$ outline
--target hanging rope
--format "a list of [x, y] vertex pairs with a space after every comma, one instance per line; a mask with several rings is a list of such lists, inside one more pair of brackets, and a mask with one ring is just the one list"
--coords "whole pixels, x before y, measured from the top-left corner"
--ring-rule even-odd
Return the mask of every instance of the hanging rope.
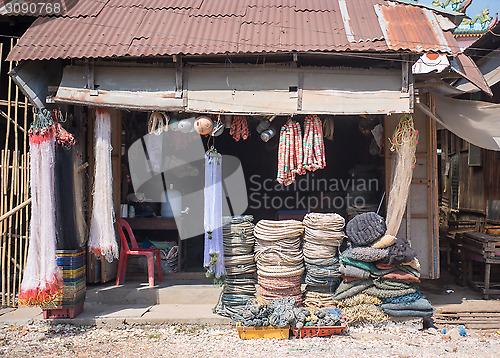
[[303, 144], [304, 150], [304, 168], [310, 171], [315, 171], [319, 169], [323, 169], [326, 165], [325, 152], [324, 147], [322, 127], [320, 119], [314, 115], [308, 115], [305, 119], [305, 124]]
[[237, 115], [236, 117], [235, 115], [231, 124], [230, 133], [235, 140], [238, 141], [242, 138], [244, 140], [248, 139], [249, 133], [247, 120], [245, 116]]
[[288, 186], [294, 182], [296, 174], [302, 175], [306, 173], [303, 166], [303, 153], [302, 134], [300, 124], [289, 119], [287, 123], [281, 128], [278, 155], [278, 168], [277, 181], [281, 184]]
[[326, 117], [323, 122], [323, 134], [325, 138], [331, 141], [333, 141], [334, 129], [334, 122], [333, 118], [327, 117]]
[[112, 188], [113, 183], [111, 155], [112, 150], [111, 141], [111, 119], [109, 111], [103, 108], [96, 108], [95, 133], [95, 158], [94, 181], [93, 200], [92, 215], [89, 242], [89, 249], [97, 255], [103, 256], [108, 262], [112, 262], [114, 258], [118, 259], [119, 254], [114, 227], [114, 214]]
[[41, 306], [53, 304], [61, 296], [63, 282], [61, 269], [57, 266], [56, 254], [55, 207], [54, 197], [55, 125], [50, 113], [45, 109], [36, 114], [34, 121], [29, 131], [30, 155], [30, 185], [32, 200], [30, 227], [30, 239], [27, 260], [18, 300], [18, 305]]
[[54, 109], [55, 127], [54, 125], [55, 134], [54, 132], [55, 139], [57, 144], [60, 145], [64, 146], [68, 148], [72, 147], [75, 143], [75, 140], [74, 135], [65, 130], [62, 126], [60, 122], [63, 122], [61, 112], [56, 109]]

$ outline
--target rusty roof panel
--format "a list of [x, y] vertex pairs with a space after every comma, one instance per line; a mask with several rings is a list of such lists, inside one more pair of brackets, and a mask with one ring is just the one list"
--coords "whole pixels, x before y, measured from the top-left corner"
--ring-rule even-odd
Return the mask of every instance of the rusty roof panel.
[[305, 11], [317, 12], [334, 11], [338, 11], [339, 6], [337, 0], [296, 0], [295, 10], [300, 12]]
[[[169, 1], [161, 0], [140, 0], [142, 1], [134, 0], [109, 0], [108, 6], [121, 7], [130, 7], [146, 9], [152, 9], [156, 10], [167, 9], [196, 9], [200, 7], [204, 0], [167, 0]], [[93, 1], [101, 1], [99, 0], [90, 0]], [[78, 0], [83, 1], [85, 0]]]
[[[188, 53], [192, 54], [236, 52], [237, 48], [240, 21], [232, 17], [227, 18], [189, 17], [188, 13], [181, 13], [171, 10], [149, 10], [145, 16], [138, 30], [130, 48], [129, 55], [138, 56], [159, 55], [181, 53]], [[169, 16], [164, 16], [167, 11]]]
[[274, 11], [269, 11], [269, 8], [263, 7], [247, 7], [245, 16], [242, 20], [242, 23], [265, 24], [271, 24], [279, 26], [283, 21], [282, 16], [282, 8], [278, 8], [273, 10]]
[[303, 48], [310, 45], [313, 50], [321, 50], [330, 48], [347, 43], [347, 37], [343, 27], [342, 20], [338, 11], [330, 12], [314, 12], [302, 11], [298, 12], [293, 9], [283, 9], [283, 40], [288, 49], [295, 44]]
[[273, 0], [250, 0], [246, 3], [248, 3], [248, 7], [253, 7], [272, 8], [293, 7], [297, 6], [296, 5], [296, 1], [298, 0], [283, 0], [279, 1]]
[[349, 14], [353, 14], [355, 16], [350, 16], [350, 26], [354, 37], [354, 41], [358, 42], [363, 41], [383, 40], [384, 36], [376, 14], [374, 5], [382, 2], [380, 0], [346, 0], [346, 7]]
[[375, 5], [381, 28], [384, 33], [385, 39], [390, 49], [395, 50], [407, 50], [421, 52], [431, 52], [429, 51], [455, 53], [454, 48], [456, 42], [445, 36], [434, 13], [428, 9], [410, 5], [387, 6], [381, 5]]
[[244, 16], [248, 5], [248, 0], [219, 0], [213, 1], [207, 0], [197, 9], [192, 9], [190, 13], [191, 16], [223, 17], [238, 16]]
[[38, 18], [28, 30], [19, 42], [16, 51], [20, 53], [20, 57], [31, 58], [34, 52], [37, 59], [74, 58], [125, 56], [143, 18], [146, 10], [142, 9], [120, 8], [104, 8], [97, 17], [77, 18], [60, 17], [56, 18]]
[[104, 7], [108, 2], [108, 0], [81, 1], [79, 0], [66, 0], [61, 2], [63, 6], [63, 16], [72, 17], [93, 16], [97, 16]]
[[[289, 51], [367, 51], [408, 50], [414, 52], [435, 51], [453, 53], [458, 47], [451, 33], [442, 29], [443, 23], [429, 10], [421, 7], [382, 0], [152, 0], [88, 0], [80, 0], [72, 9], [74, 16], [38, 18], [9, 54], [9, 60], [128, 56], [150, 56], [178, 54], [206, 54]], [[100, 11], [95, 3], [104, 4]]]

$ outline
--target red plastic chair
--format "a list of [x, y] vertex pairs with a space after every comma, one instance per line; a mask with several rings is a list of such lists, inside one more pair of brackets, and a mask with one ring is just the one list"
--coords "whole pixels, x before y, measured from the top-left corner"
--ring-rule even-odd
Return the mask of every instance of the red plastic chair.
[[[149, 287], [154, 287], [154, 258], [156, 255], [156, 260], [159, 282], [162, 282], [162, 274], [161, 265], [160, 250], [155, 248], [139, 248], [134, 235], [130, 226], [125, 220], [121, 218], [116, 219], [121, 242], [121, 246], [118, 269], [117, 273], [116, 286], [124, 282], [126, 273], [126, 268], [129, 255], [143, 255], [147, 257]], [[129, 236], [132, 248], [130, 250], [123, 228], [125, 228]]]

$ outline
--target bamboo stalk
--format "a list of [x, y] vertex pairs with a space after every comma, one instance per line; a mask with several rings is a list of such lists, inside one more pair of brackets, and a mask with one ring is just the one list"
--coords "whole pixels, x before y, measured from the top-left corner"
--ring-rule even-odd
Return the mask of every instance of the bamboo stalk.
[[[13, 217], [11, 215], [7, 221], [8, 222], [7, 229], [8, 232], [7, 237], [7, 265], [7, 294], [8, 302], [10, 302], [12, 295], [12, 284], [10, 279], [11, 277], [11, 268], [10, 259], [12, 256], [12, 246], [13, 242], [11, 234], [12, 234], [13, 221]], [[10, 182], [9, 180], [10, 187], [9, 194], [10, 192], [8, 206], [9, 208], [13, 207], [14, 199], [13, 181], [15, 180], [15, 170], [12, 170], [10, 174]], [[12, 159], [12, 165], [14, 165], [14, 161], [16, 160], [17, 154], [14, 150], [11, 157]]]
[[[16, 275], [19, 275], [18, 268], [19, 240], [19, 210], [14, 215], [13, 219], [14, 223], [13, 227], [15, 231], [14, 242], [14, 246], [13, 265], [13, 273], [12, 288], [13, 292], [12, 299], [12, 304], [15, 305], [16, 299], [16, 292], [18, 292], [16, 282]], [[20, 188], [19, 183], [20, 185], [19, 153], [18, 149], [16, 147], [15, 163], [16, 166], [15, 171], [15, 181], [14, 186], [16, 193], [15, 198], [15, 202], [16, 208], [20, 203], [20, 195], [19, 197]], [[17, 142], [18, 138], [17, 129], [15, 130], [16, 146], [18, 148]], [[17, 120], [17, 113], [16, 118]]]
[[[15, 98], [14, 119], [14, 149], [17, 153], [18, 149], [18, 121], [19, 107], [19, 87], [15, 85]], [[17, 165], [17, 161], [16, 159], [16, 163]]]
[[[28, 251], [29, 239], [29, 232], [30, 224], [29, 226], [30, 214], [30, 208], [27, 208], [26, 212], [25, 221], [25, 235], [26, 239], [25, 241], [24, 256], [24, 260], [23, 267], [26, 268], [26, 264]], [[30, 157], [28, 152], [25, 152], [25, 171], [26, 175], [25, 182], [25, 199], [27, 200], [29, 196], [29, 184], [31, 172], [30, 173], [29, 165]]]
[[[25, 129], [25, 131], [23, 133], [24, 138], [23, 143], [23, 152], [21, 152], [25, 155], [27, 152], [27, 144], [28, 138], [27, 134], [28, 128], [28, 111], [27, 104], [28, 102], [27, 97], [25, 97], [24, 102], [24, 117], [23, 126]], [[23, 168], [26, 168], [25, 162], [23, 160]]]
[[[18, 292], [20, 292], [22, 279], [23, 269], [24, 254], [23, 245], [23, 241], [24, 237], [22, 235], [24, 227], [24, 216], [25, 212], [24, 208], [19, 210], [20, 215], [19, 216], [18, 232], [20, 237], [19, 242], [19, 264], [18, 287]], [[24, 196], [24, 183], [25, 179], [24, 160], [25, 155], [22, 152], [21, 159], [20, 163], [22, 168], [20, 171], [20, 193], [19, 198], [22, 203], [25, 201]]]
[[[9, 102], [7, 100], [1, 99], [0, 100], [0, 106], [9, 106]], [[20, 104], [20, 108], [24, 108], [23, 109], [27, 107], [30, 108], [32, 108], [32, 104], [28, 102], [27, 104]], [[13, 105], [13, 101], [12, 102], [11, 100], [10, 105]]]
[[[10, 104], [12, 99], [12, 79], [9, 75], [8, 78], [8, 88], [7, 99], [9, 103]], [[5, 144], [5, 151], [7, 151], [9, 147], [10, 125], [10, 121], [7, 121], [6, 135]], [[7, 115], [10, 119], [11, 117], [11, 104], [7, 108]], [[9, 63], [9, 72], [11, 71], [13, 66], [13, 62], [11, 60]], [[11, 50], [13, 46], [13, 40], [11, 37], [10, 48]]]
[[[5, 246], [4, 223], [2, 220], [0, 223], [0, 249], [1, 255], [0, 259], [1, 269], [1, 274], [2, 288], [1, 292], [2, 300], [2, 306], [6, 306], [5, 293], [6, 286], [5, 283], [5, 263], [4, 265], [5, 257], [5, 252], [4, 248]], [[5, 161], [6, 156], [4, 150], [2, 150], [0, 159], [2, 163], [0, 173], [0, 212], [4, 213], [4, 185], [6, 168]]]
[[[5, 240], [5, 244], [4, 251], [6, 251], [5, 255], [4, 262], [6, 266], [5, 272], [6, 272], [6, 297], [7, 305], [10, 301], [10, 279], [9, 281], [10, 275], [10, 264], [8, 261], [11, 255], [11, 243], [9, 235], [11, 224], [8, 219], [5, 223], [4, 234]], [[6, 208], [10, 207], [9, 206], [8, 184], [10, 179], [10, 172], [7, 168], [5, 175], [4, 189], [5, 207]], [[10, 165], [11, 151], [7, 149], [7, 165]]]

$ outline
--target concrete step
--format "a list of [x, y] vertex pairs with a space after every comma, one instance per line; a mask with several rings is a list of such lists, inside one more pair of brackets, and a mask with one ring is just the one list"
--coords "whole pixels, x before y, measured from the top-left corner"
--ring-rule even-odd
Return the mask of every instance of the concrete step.
[[133, 282], [128, 282], [123, 285], [116, 286], [113, 284], [109, 284], [93, 286], [88, 286], [87, 291], [86, 302], [90, 304], [123, 305], [147, 305], [170, 304], [181, 304], [186, 305], [193, 304], [200, 304], [215, 305], [218, 301], [222, 287], [195, 280], [178, 280], [176, 281], [165, 281], [150, 289], [147, 283]]

